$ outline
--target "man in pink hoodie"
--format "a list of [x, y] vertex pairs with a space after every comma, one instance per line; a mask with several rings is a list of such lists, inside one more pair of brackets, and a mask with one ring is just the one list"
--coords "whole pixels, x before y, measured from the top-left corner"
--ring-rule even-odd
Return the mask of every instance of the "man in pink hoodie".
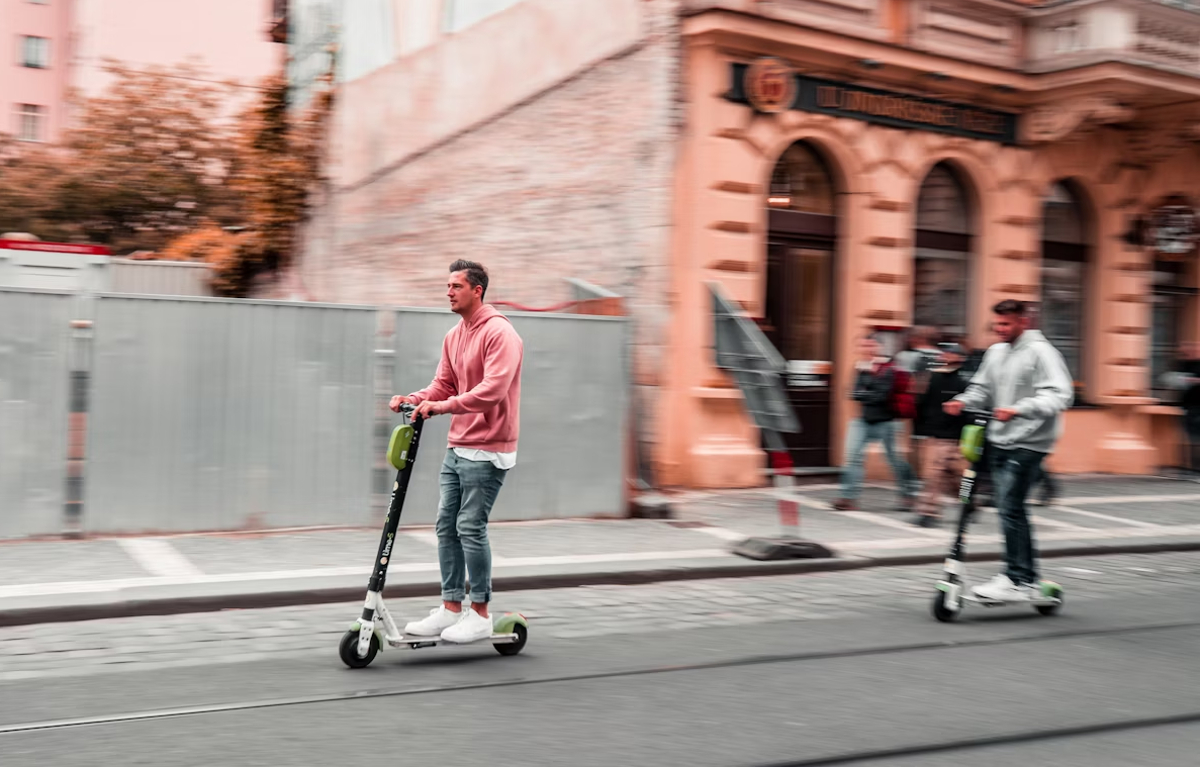
[[[415, 404], [414, 417], [424, 418], [448, 413], [452, 415], [448, 448], [440, 474], [440, 504], [436, 522], [443, 603], [425, 619], [406, 624], [405, 635], [440, 636], [446, 641], [461, 643], [482, 640], [493, 633], [487, 606], [491, 595], [491, 555], [487, 532], [488, 517], [508, 471], [515, 464], [519, 421], [520, 382], [523, 342], [507, 318], [483, 301], [489, 278], [483, 265], [461, 259], [451, 264], [447, 295], [452, 309], [461, 319], [446, 335], [436, 374], [430, 386], [408, 396], [394, 395], [390, 408], [398, 412], [402, 403]], [[471, 585], [471, 610], [462, 610], [468, 572]]]

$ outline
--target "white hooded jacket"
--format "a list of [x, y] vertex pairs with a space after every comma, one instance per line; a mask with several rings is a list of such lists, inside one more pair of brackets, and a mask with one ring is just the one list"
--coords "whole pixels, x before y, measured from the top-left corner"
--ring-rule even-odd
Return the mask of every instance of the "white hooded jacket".
[[1043, 453], [1051, 453], [1062, 431], [1061, 413], [1074, 403], [1074, 390], [1072, 378], [1060, 352], [1051, 345], [1039, 330], [1025, 330], [1014, 344], [998, 343], [988, 349], [978, 371], [965, 392], [954, 399], [965, 403], [968, 409], [993, 410], [997, 408], [1013, 408], [1019, 416], [1007, 422], [994, 421], [989, 425], [988, 440], [995, 446], [1004, 449], [1022, 448]]

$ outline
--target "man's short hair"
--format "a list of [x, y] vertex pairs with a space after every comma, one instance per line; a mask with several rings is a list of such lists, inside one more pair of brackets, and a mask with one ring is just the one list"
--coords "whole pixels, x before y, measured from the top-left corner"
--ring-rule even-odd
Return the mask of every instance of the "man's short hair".
[[1025, 302], [1013, 299], [1007, 299], [999, 302], [993, 308], [993, 313], [1002, 316], [1010, 316], [1023, 317], [1026, 315], [1027, 309]]
[[464, 272], [468, 283], [473, 287], [477, 286], [482, 287], [481, 300], [485, 296], [488, 287], [489, 279], [486, 269], [481, 263], [460, 259], [450, 264], [449, 273]]

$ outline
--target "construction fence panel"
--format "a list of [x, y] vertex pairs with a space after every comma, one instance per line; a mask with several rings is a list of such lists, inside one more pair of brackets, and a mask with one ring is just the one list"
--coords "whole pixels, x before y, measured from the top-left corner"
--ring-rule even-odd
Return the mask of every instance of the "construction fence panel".
[[293, 526], [373, 524], [370, 507], [373, 358], [376, 312], [372, 308], [279, 302], [102, 294], [97, 298], [83, 521], [90, 532], [191, 531]]
[[[625, 318], [515, 312], [506, 313], [524, 342], [517, 466], [509, 472], [492, 513], [492, 520], [519, 520], [623, 514], [630, 372], [627, 360], [629, 323]], [[397, 311], [395, 323], [395, 393], [410, 394], [427, 386], [435, 374], [445, 334], [459, 319], [448, 311], [409, 309]], [[404, 512], [404, 521], [430, 523], [436, 518], [439, 498], [438, 474], [446, 452], [450, 416], [432, 418], [425, 429]]]
[[71, 325], [76, 297], [71, 293], [28, 290], [0, 289], [0, 538], [7, 538], [57, 533], [63, 530], [68, 447], [70, 380]]

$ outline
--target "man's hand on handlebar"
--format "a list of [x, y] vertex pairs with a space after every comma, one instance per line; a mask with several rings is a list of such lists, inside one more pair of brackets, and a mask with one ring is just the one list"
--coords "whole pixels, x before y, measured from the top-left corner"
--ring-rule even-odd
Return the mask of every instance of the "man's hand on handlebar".
[[1012, 408], [998, 408], [994, 410], [993, 415], [995, 419], [1001, 422], [1006, 422], [1016, 417], [1017, 411]]
[[444, 414], [448, 412], [448, 404], [445, 402], [439, 402], [425, 401], [417, 406], [413, 414], [413, 419], [426, 419], [438, 415]]
[[411, 404], [411, 400], [408, 396], [400, 395], [395, 395], [390, 399], [389, 408], [394, 412], [400, 412], [402, 404]]
[[952, 416], [959, 416], [963, 411], [965, 404], [964, 402], [956, 400], [950, 400], [943, 404], [943, 411]]

